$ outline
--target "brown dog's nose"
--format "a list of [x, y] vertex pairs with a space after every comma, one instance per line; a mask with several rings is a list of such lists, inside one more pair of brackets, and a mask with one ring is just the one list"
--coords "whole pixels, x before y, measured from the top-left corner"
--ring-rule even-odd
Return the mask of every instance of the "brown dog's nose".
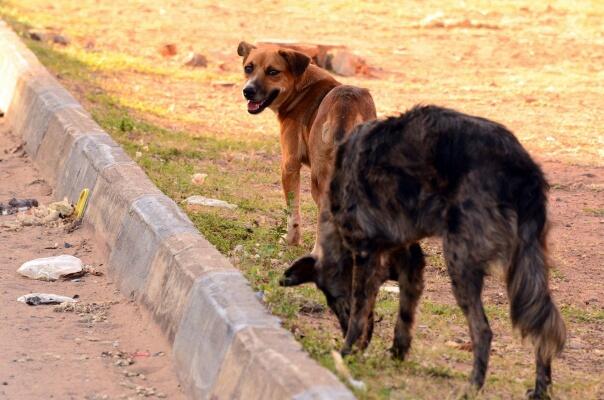
[[253, 100], [253, 99], [256, 94], [256, 89], [252, 86], [246, 86], [243, 90], [243, 94], [245, 98], [249, 100]]

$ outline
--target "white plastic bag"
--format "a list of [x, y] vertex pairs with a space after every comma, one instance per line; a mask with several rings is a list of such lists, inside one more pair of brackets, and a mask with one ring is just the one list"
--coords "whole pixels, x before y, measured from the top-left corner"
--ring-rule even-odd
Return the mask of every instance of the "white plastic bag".
[[69, 255], [61, 255], [59, 256], [35, 259], [24, 263], [17, 271], [20, 274], [33, 279], [52, 281], [56, 280], [65, 275], [76, 273], [82, 271], [82, 262], [79, 258]]
[[25, 295], [18, 298], [17, 301], [30, 305], [34, 306], [42, 304], [51, 304], [74, 303], [78, 301], [73, 298], [69, 297], [60, 295], [53, 294], [39, 293], [31, 293], [26, 295]]

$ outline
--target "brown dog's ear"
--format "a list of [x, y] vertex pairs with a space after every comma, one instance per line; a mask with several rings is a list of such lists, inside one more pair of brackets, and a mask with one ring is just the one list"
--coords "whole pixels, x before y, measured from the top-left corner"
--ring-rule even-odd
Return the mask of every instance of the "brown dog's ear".
[[308, 56], [302, 53], [296, 51], [284, 50], [279, 50], [279, 54], [286, 60], [290, 69], [294, 76], [298, 76], [302, 75], [308, 66], [311, 60]]
[[243, 41], [239, 43], [237, 50], [238, 55], [242, 57], [247, 57], [252, 50], [256, 48], [255, 46], [251, 44], [244, 41]]
[[285, 271], [283, 276], [279, 281], [280, 286], [295, 286], [309, 282], [316, 282], [316, 277], [317, 273], [316, 266], [317, 261], [315, 257], [311, 255], [307, 255], [298, 259]]

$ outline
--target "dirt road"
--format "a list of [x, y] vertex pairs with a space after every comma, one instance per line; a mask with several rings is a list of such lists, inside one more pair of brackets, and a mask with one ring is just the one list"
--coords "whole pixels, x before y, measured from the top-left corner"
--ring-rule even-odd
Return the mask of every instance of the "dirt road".
[[[49, 227], [34, 227], [28, 226], [15, 231], [0, 226], [0, 347], [0, 399], [133, 399], [142, 397], [180, 399], [184, 398], [174, 372], [168, 343], [158, 328], [138, 305], [121, 295], [107, 274], [104, 262], [89, 234], [82, 228], [68, 235], [63, 226]], [[19, 148], [20, 140], [9, 133], [0, 118], [0, 202], [6, 203], [11, 197], [36, 198], [42, 205], [52, 201], [52, 190], [41, 177], [26, 154]], [[24, 262], [33, 258], [69, 254], [81, 258], [84, 263], [92, 265], [104, 274], [100, 276], [88, 275], [74, 281], [45, 282], [28, 279], [17, 274], [16, 270]], [[44, 292], [70, 296], [79, 295], [80, 310], [73, 312], [58, 312], [57, 307], [52, 305], [29, 306], [16, 301], [17, 297], [32, 292]], [[14, 216], [0, 216], [0, 224], [14, 220]]]

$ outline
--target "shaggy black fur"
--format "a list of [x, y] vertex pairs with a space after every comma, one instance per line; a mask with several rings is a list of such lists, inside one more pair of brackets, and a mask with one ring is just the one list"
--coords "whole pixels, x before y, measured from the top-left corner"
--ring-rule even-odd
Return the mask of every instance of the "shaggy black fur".
[[565, 339], [564, 323], [550, 296], [546, 252], [546, 194], [548, 186], [543, 174], [512, 133], [498, 123], [435, 106], [418, 106], [397, 118], [366, 123], [358, 127], [338, 148], [330, 189], [329, 204], [321, 219], [323, 235], [318, 255], [310, 255], [296, 262], [286, 271], [282, 283], [287, 286], [314, 281], [326, 295], [331, 308], [337, 314], [346, 337], [343, 353], [348, 354], [355, 343], [365, 347], [370, 340], [372, 327], [371, 317], [378, 289], [385, 279], [398, 276], [401, 289], [400, 306], [393, 347], [393, 355], [404, 358], [411, 343], [410, 329], [423, 284], [423, 255], [417, 242], [424, 237], [439, 236], [443, 238], [444, 254], [455, 297], [467, 318], [473, 345], [474, 363], [471, 380], [475, 388], [483, 387], [487, 368], [492, 334], [481, 300], [483, 279], [490, 264], [500, 262], [504, 269], [511, 306], [511, 320], [523, 335], [531, 337], [535, 346], [537, 370], [536, 384], [530, 395], [535, 398], [545, 398], [551, 381], [551, 359], [562, 350]]

